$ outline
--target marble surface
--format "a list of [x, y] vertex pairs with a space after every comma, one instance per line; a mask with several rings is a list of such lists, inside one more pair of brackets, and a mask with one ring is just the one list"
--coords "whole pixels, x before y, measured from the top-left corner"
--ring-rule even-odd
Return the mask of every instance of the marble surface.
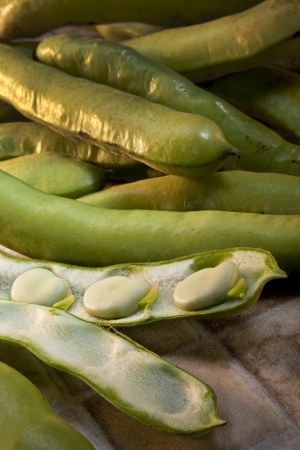
[[138, 328], [127, 328], [122, 331], [139, 343], [209, 384], [217, 394], [219, 415], [228, 423], [201, 437], [195, 438], [171, 435], [141, 423], [115, 408], [79, 379], [52, 368], [43, 363], [25, 349], [0, 342], [0, 359], [14, 367], [33, 381], [56, 411], [66, 420], [88, 438], [97, 450], [279, 450], [295, 450], [300, 448], [300, 304], [299, 274], [292, 273], [287, 280], [275, 280], [267, 284], [258, 303], [248, 311], [228, 319], [216, 320], [181, 320]]

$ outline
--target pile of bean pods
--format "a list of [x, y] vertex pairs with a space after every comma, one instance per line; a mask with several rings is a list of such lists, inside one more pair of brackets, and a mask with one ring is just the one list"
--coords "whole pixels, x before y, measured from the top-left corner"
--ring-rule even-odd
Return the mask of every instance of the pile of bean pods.
[[[25, 346], [45, 362], [80, 377], [116, 406], [147, 424], [172, 433], [200, 435], [226, 423], [217, 416], [215, 394], [208, 386], [119, 334], [104, 329], [192, 317], [228, 317], [255, 305], [266, 282], [300, 269], [300, 0], [163, 1], [146, 0], [141, 9], [137, 0], [123, 2], [86, 0], [2, 0], [0, 5], [0, 245], [5, 249], [0, 255], [0, 339]], [[84, 292], [90, 283], [113, 275], [145, 278], [156, 290], [156, 296], [130, 316], [109, 320], [93, 318], [83, 307]], [[243, 292], [218, 304], [190, 312], [182, 312], [172, 301], [176, 283], [199, 270], [215, 267], [225, 261], [232, 261], [237, 265], [246, 284]], [[66, 308], [35, 305], [10, 300], [11, 286], [17, 276], [33, 267], [47, 268], [67, 280], [76, 300]], [[0, 404], [6, 405], [6, 389], [12, 389], [13, 380], [33, 397], [33, 409], [25, 412], [24, 427], [32, 420], [32, 411], [37, 409], [52, 417], [53, 413], [29, 384], [0, 363], [1, 378], [11, 385], [0, 389]], [[58, 448], [72, 448], [74, 438], [78, 443], [77, 448], [91, 448], [90, 444], [55, 417]], [[0, 433], [10, 442], [6, 431], [18, 417], [0, 418]], [[103, 352], [96, 357], [88, 351], [89, 339], [94, 339]], [[126, 360], [122, 383], [112, 376]], [[12, 448], [19, 448], [23, 432], [20, 426]], [[45, 418], [43, 427], [55, 441], [55, 434]], [[173, 395], [177, 389], [183, 392], [175, 401]], [[31, 333], [34, 320], [39, 332]], [[138, 380], [146, 379], [147, 390]], [[14, 392], [16, 405], [21, 400]], [[75, 345], [81, 339], [80, 352]], [[65, 433], [64, 443], [58, 440]]]

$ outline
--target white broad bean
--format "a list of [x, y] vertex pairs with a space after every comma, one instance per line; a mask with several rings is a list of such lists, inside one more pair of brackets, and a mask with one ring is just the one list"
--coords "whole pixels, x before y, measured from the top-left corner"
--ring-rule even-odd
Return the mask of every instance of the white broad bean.
[[[246, 282], [242, 277], [238, 267], [233, 261], [226, 261], [213, 268], [208, 268], [202, 269], [192, 274], [177, 284], [173, 294], [174, 303], [179, 308], [185, 310], [197, 310], [215, 306], [228, 300], [227, 294], [239, 283], [241, 292], [237, 292], [237, 297], [242, 297], [246, 287]], [[240, 280], [244, 280], [242, 284]]]
[[34, 268], [23, 273], [16, 278], [11, 289], [11, 299], [15, 301], [31, 303], [46, 306], [52, 306], [56, 303], [72, 295], [72, 291], [68, 282], [62, 278], [58, 277], [54, 273], [47, 269], [41, 268]]

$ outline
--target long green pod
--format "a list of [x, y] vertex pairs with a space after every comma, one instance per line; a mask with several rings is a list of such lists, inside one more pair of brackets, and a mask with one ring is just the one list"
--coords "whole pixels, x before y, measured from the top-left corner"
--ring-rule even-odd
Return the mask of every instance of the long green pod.
[[81, 450], [90, 450], [95, 449], [83, 435], [73, 428], [58, 415], [44, 398], [36, 386], [27, 378], [19, 372], [6, 364], [0, 362], [0, 403], [1, 407], [0, 430], [1, 448], [9, 450], [16, 450], [20, 449], [27, 450], [33, 449], [46, 450], [50, 448], [54, 450], [70, 450], [71, 448]]
[[295, 176], [273, 173], [259, 173], [235, 170], [237, 171], [223, 171], [215, 173], [202, 179], [194, 179], [169, 175], [162, 177], [118, 185], [78, 198], [78, 200], [91, 205], [103, 208], [120, 209], [140, 209], [174, 211], [187, 211], [208, 210], [231, 211], [267, 214], [300, 214], [300, 178]]
[[300, 175], [300, 147], [284, 140], [279, 135], [240, 111], [229, 103], [217, 96], [197, 86], [181, 75], [144, 57], [134, 50], [118, 44], [68, 35], [64, 34], [46, 39], [37, 46], [37, 56], [43, 63], [52, 65], [77, 77], [83, 77], [99, 83], [107, 84], [113, 87], [181, 111], [203, 115], [215, 121], [220, 127], [227, 140], [240, 151], [240, 158], [230, 158], [224, 166], [229, 169], [240, 169], [261, 172], [276, 172], [294, 175]]
[[203, 434], [224, 423], [216, 414], [216, 400], [214, 392], [204, 383], [125, 337], [81, 320], [63, 311], [55, 309], [4, 300], [0, 300], [0, 339], [24, 346], [42, 360], [52, 366], [80, 378], [117, 407], [137, 419], [147, 424], [171, 433], [195, 435]]
[[300, 30], [300, 4], [298, 0], [267, 0], [245, 11], [200, 24], [163, 30], [147, 35], [124, 41], [124, 44], [130, 46], [149, 58], [161, 63], [189, 77], [195, 81], [199, 81], [198, 74], [203, 67], [213, 67], [222, 64], [247, 59], [291, 37]]
[[230, 75], [209, 82], [206, 86], [218, 95], [224, 96], [230, 102], [231, 102], [246, 113], [269, 125], [283, 130], [291, 135], [296, 141], [300, 142], [300, 74], [291, 71], [276, 67], [261, 67], [258, 68]]
[[30, 257], [85, 266], [102, 266], [123, 263], [158, 261], [172, 259], [197, 252], [236, 247], [252, 247], [265, 249], [273, 255], [283, 270], [300, 269], [300, 215], [278, 215], [216, 211], [176, 212], [165, 211], [115, 210], [94, 207], [75, 200], [46, 194], [27, 185], [16, 178], [0, 171], [1, 198], [0, 219], [0, 244]]
[[26, 116], [38, 122], [45, 124], [68, 137], [85, 141], [108, 149], [113, 152], [129, 156], [163, 172], [189, 176], [202, 176], [215, 171], [222, 167], [230, 155], [237, 154], [236, 150], [227, 142], [219, 126], [209, 119], [192, 114], [180, 112], [113, 88], [71, 76], [63, 72], [35, 61], [31, 60], [16, 50], [5, 45], [0, 45], [0, 98], [12, 104]]
[[67, 138], [48, 127], [34, 122], [29, 121], [27, 122], [9, 122], [0, 124], [0, 161], [4, 161], [9, 159], [26, 155], [39, 154], [48, 154], [65, 155], [98, 166], [105, 171], [107, 179], [116, 179], [122, 181], [134, 181], [151, 177], [160, 176], [163, 174], [155, 170], [144, 164], [124, 155], [119, 155], [111, 152], [104, 148], [100, 148], [92, 144]]
[[221, 0], [211, 0], [208, 4], [207, 0], [166, 0], [162, 2], [158, 0], [144, 0], [142, 7], [139, 0], [127, 0], [125, 9], [122, 0], [108, 0], [104, 2], [96, 0], [50, 0], [46, 3], [42, 0], [2, 0], [0, 7], [0, 39], [8, 41], [19, 38], [36, 36], [61, 26], [75, 23], [79, 24], [90, 23], [103, 23], [129, 21], [146, 22], [169, 27], [200, 22], [245, 9], [260, 2], [262, 0], [229, 0], [225, 2]]
[[[237, 314], [253, 306], [259, 298], [265, 284], [276, 278], [286, 278], [286, 274], [278, 266], [272, 255], [260, 249], [246, 248], [234, 248], [201, 253], [169, 261], [147, 264], [125, 264], [115, 265], [103, 268], [87, 268], [38, 260], [19, 258], [10, 255], [4, 252], [0, 252], [0, 297], [10, 299], [12, 286], [16, 278], [26, 271], [36, 268], [43, 268], [49, 270], [69, 283], [76, 300], [74, 304], [68, 309], [69, 313], [81, 319], [101, 325], [111, 325], [116, 328], [126, 326], [149, 324], [160, 321], [188, 318], [223, 318]], [[192, 311], [182, 310], [175, 306], [173, 299], [174, 289], [179, 282], [199, 270], [210, 267], [215, 267], [225, 261], [231, 261], [236, 264], [242, 276], [246, 281], [246, 289], [243, 296], [230, 299], [218, 305]], [[135, 313], [126, 317], [108, 320], [95, 317], [87, 312], [84, 307], [83, 300], [86, 289], [94, 283], [112, 276], [124, 276], [133, 279], [142, 279], [157, 290], [157, 296], [153, 302], [152, 298]]]
[[59, 154], [48, 154], [38, 154], [26, 155], [4, 161], [0, 161], [0, 169], [18, 178], [28, 184], [46, 193], [72, 198], [76, 198], [82, 195], [86, 195], [96, 191], [100, 191], [104, 187], [105, 181], [105, 172], [100, 168], [95, 166], [73, 158]]

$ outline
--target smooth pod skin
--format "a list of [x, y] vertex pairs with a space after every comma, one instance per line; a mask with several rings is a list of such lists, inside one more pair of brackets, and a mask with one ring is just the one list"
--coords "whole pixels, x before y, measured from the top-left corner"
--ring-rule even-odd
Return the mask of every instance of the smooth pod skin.
[[208, 83], [207, 87], [217, 94], [224, 97], [246, 113], [269, 125], [284, 131], [291, 135], [296, 141], [300, 142], [300, 74], [280, 68], [271, 67], [262, 67], [234, 74], [231, 74]]
[[266, 0], [261, 3], [245, 11], [200, 24], [172, 29], [168, 29], [129, 40], [124, 41], [124, 44], [130, 46], [149, 58], [166, 65], [174, 70], [184, 74], [195, 81], [200, 81], [198, 74], [203, 67], [214, 66], [239, 60], [244, 60], [269, 48], [289, 38], [300, 30], [300, 4], [298, 0]]
[[2, 0], [0, 7], [0, 40], [7, 41], [19, 38], [36, 36], [64, 25], [91, 23], [104, 23], [130, 21], [143, 22], [170, 27], [201, 22], [213, 18], [243, 10], [262, 1], [260, 0], [229, 0], [225, 2], [221, 0], [211, 0], [208, 4], [207, 0], [166, 0], [162, 2], [158, 0], [145, 0], [141, 8], [140, 0], [127, 0], [125, 9], [122, 1], [108, 0], [104, 2], [96, 0], [50, 0], [46, 2], [42, 0]]
[[276, 215], [217, 211], [175, 212], [166, 211], [114, 210], [94, 207], [78, 201], [43, 193], [25, 184], [14, 177], [0, 171], [1, 196], [0, 223], [0, 244], [30, 257], [87, 266], [101, 266], [129, 262], [159, 261], [187, 255], [197, 252], [243, 246], [266, 249], [274, 256], [283, 270], [300, 269], [300, 215]]
[[[217, 414], [215, 393], [210, 387], [198, 379], [168, 362], [129, 339], [107, 329], [88, 323], [60, 310], [10, 301], [0, 300], [0, 339], [26, 347], [39, 358], [48, 364], [82, 379], [97, 392], [121, 410], [146, 424], [170, 433], [186, 435], [199, 435], [204, 434], [225, 423]], [[70, 450], [80, 448], [75, 445]]]
[[172, 109], [110, 87], [94, 83], [88, 80], [73, 77], [61, 71], [31, 60], [8, 46], [0, 45], [0, 97], [13, 105], [26, 116], [38, 122], [43, 123], [68, 137], [85, 141], [131, 157], [150, 166], [159, 171], [181, 175], [199, 177], [215, 171], [222, 167], [230, 155], [237, 155], [237, 151], [226, 141], [219, 126], [212, 120], [192, 114], [179, 112]]
[[37, 56], [43, 63], [51, 65], [78, 77], [83, 77], [145, 98], [150, 101], [168, 106], [180, 111], [188, 112], [205, 116], [216, 122], [220, 127], [227, 140], [235, 147], [239, 149], [240, 157], [227, 160], [224, 167], [228, 169], [239, 169], [258, 172], [274, 172], [300, 176], [300, 146], [286, 141], [281, 136], [239, 110], [223, 99], [197, 86], [181, 75], [144, 57], [134, 50], [125, 47], [120, 44], [73, 36], [66, 34], [47, 38], [37, 46]]
[[1, 448], [8, 450], [30, 450], [34, 449], [45, 450], [68, 450], [72, 449], [85, 450], [90, 450], [94, 449], [91, 443], [80, 433], [59, 417], [42, 395], [38, 389], [29, 379], [13, 368], [0, 361], [0, 407], [1, 411], [0, 424], [0, 432]]
[[[230, 317], [254, 306], [259, 299], [264, 286], [271, 280], [279, 278], [287, 278], [287, 274], [279, 268], [277, 263], [271, 254], [261, 249], [239, 247], [203, 252], [179, 258], [150, 263], [120, 264], [102, 267], [83, 267], [36, 259], [27, 259], [11, 255], [7, 251], [0, 251], [0, 298], [11, 299], [11, 288], [16, 278], [30, 270], [38, 268], [48, 269], [57, 276], [67, 281], [71, 287], [76, 301], [69, 306], [68, 313], [86, 321], [100, 325], [111, 326], [115, 328], [149, 324], [161, 321], [195, 318], [201, 319]], [[177, 284], [193, 273], [208, 267], [215, 267], [224, 262], [230, 262], [236, 264], [245, 282], [246, 289], [243, 296], [238, 295], [219, 305], [193, 311], [182, 311], [174, 305], [173, 294]], [[117, 276], [125, 276], [132, 280], [145, 280], [152, 288], [140, 305], [138, 311], [126, 317], [110, 319], [101, 319], [88, 313], [84, 306], [84, 298], [88, 288], [101, 280]]]
[[218, 172], [202, 179], [193, 179], [168, 175], [161, 177], [113, 186], [109, 188], [77, 199], [82, 202], [102, 208], [119, 209], [140, 209], [174, 211], [186, 211], [209, 210], [230, 211], [265, 214], [300, 214], [300, 178], [295, 176], [273, 173], [260, 173], [236, 170]]
[[105, 172], [100, 168], [76, 159], [67, 156], [55, 154], [37, 154], [26, 155], [0, 162], [0, 169], [18, 178], [28, 184], [46, 193], [72, 198], [76, 198], [103, 189], [105, 182]]
[[144, 164], [124, 155], [119, 155], [111, 152], [104, 148], [100, 148], [92, 144], [86, 142], [69, 139], [56, 132], [47, 126], [42, 125], [34, 122], [29, 121], [27, 122], [11, 122], [0, 124], [0, 161], [21, 156], [35, 154], [62, 154], [98, 166], [105, 171], [106, 178], [124, 181], [134, 181], [151, 177], [163, 175], [162, 173], [155, 170]]

